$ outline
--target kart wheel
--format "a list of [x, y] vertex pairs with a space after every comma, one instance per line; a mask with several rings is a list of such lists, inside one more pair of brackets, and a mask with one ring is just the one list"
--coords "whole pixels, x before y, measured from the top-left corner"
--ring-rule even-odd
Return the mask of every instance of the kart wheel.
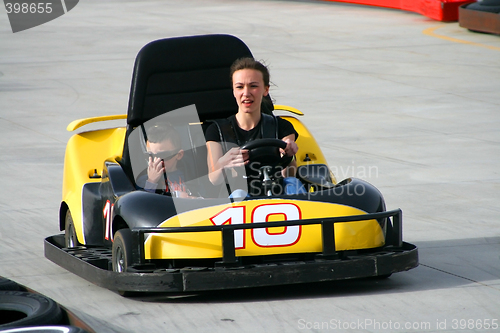
[[70, 210], [68, 209], [66, 213], [65, 220], [65, 247], [69, 248], [76, 247], [79, 245], [78, 239], [77, 238], [75, 229]]
[[112, 250], [112, 267], [114, 272], [125, 272], [131, 263], [131, 234], [130, 229], [120, 229], [115, 233], [113, 241]]
[[58, 304], [51, 299], [41, 295], [27, 292], [15, 291], [2, 291], [0, 294], [0, 330], [13, 327], [40, 325], [46, 325], [59, 324], [62, 319], [62, 312]]

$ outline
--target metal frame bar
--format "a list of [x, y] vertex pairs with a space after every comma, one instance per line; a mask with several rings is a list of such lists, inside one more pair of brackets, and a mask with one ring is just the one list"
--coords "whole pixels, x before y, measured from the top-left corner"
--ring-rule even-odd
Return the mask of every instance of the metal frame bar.
[[389, 211], [359, 215], [324, 218], [301, 220], [296, 220], [273, 222], [262, 222], [242, 224], [187, 227], [138, 228], [131, 229], [134, 238], [138, 240], [137, 248], [138, 262], [133, 263], [141, 265], [145, 263], [145, 257], [144, 242], [146, 233], [175, 233], [200, 232], [221, 231], [222, 236], [222, 250], [223, 256], [221, 264], [226, 265], [234, 265], [237, 261], [235, 246], [234, 235], [234, 230], [280, 227], [320, 224], [322, 225], [322, 239], [323, 247], [322, 256], [329, 257], [336, 255], [335, 244], [334, 224], [339, 223], [354, 222], [393, 217], [393, 228], [392, 235], [386, 235], [386, 244], [397, 247], [401, 247], [403, 243], [402, 238], [402, 213], [401, 209], [397, 209]]
[[393, 227], [392, 236], [391, 234], [392, 240], [392, 245], [397, 247], [401, 247], [403, 243], [402, 219], [402, 212], [399, 208], [399, 212], [397, 214], [393, 215], [393, 224], [392, 222]]
[[331, 256], [335, 255], [336, 251], [335, 244], [335, 239], [334, 222], [328, 221], [323, 221], [322, 224], [322, 240], [323, 250], [322, 255], [325, 257]]

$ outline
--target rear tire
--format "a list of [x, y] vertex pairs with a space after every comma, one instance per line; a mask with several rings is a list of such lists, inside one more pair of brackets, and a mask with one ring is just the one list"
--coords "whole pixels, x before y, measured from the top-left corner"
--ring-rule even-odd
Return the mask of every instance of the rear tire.
[[65, 216], [65, 247], [69, 248], [76, 247], [80, 245], [77, 238], [76, 232], [70, 210], [68, 209]]

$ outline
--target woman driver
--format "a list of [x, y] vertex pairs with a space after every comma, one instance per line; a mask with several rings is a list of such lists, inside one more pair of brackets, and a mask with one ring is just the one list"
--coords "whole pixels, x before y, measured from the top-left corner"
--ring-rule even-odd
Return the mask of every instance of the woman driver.
[[[208, 155], [207, 159], [210, 181], [215, 185], [219, 184], [224, 181], [224, 177], [242, 177], [243, 167], [246, 166], [246, 175], [248, 183], [259, 171], [248, 167], [249, 159], [248, 150], [241, 150], [239, 147], [253, 140], [262, 138], [263, 126], [261, 107], [262, 99], [269, 94], [270, 80], [269, 72], [266, 66], [252, 58], [243, 58], [237, 60], [231, 67], [230, 73], [232, 80], [233, 93], [238, 106], [238, 113], [228, 118], [229, 126], [221, 130], [229, 132], [232, 127], [232, 133], [226, 133], [222, 139], [217, 124], [213, 124], [207, 129], [206, 136]], [[298, 135], [291, 122], [276, 116], [277, 126], [277, 137], [286, 143], [286, 147], [280, 153], [293, 157], [299, 149], [295, 141]], [[282, 171], [285, 187], [286, 194], [304, 193], [305, 190], [299, 180], [295, 177], [296, 163], [294, 159], [287, 168]]]

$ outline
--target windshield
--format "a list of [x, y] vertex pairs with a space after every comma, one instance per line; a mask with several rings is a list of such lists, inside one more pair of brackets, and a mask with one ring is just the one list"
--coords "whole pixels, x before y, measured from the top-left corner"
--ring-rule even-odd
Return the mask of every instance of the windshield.
[[245, 198], [231, 194], [240, 190], [248, 192], [246, 180], [242, 177], [225, 177], [225, 182], [216, 186], [211, 183], [208, 177], [207, 152], [204, 130], [211, 124], [200, 122], [195, 105], [190, 105], [158, 116], [135, 128], [128, 137], [128, 143], [133, 174], [136, 185], [140, 188], [154, 193], [171, 195], [175, 200], [186, 199], [226, 198], [228, 202], [240, 201]]

